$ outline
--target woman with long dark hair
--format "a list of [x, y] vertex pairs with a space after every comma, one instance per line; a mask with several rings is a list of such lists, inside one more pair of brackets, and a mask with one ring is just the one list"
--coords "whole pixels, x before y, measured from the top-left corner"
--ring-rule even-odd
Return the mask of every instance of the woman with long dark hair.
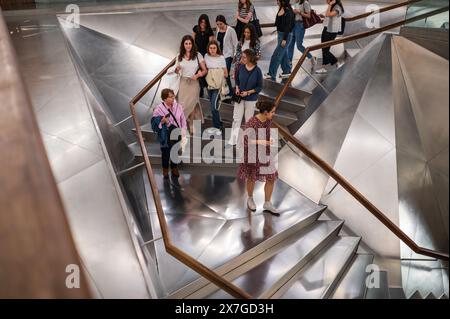
[[[204, 57], [207, 52], [207, 46], [210, 41], [214, 39], [214, 34], [210, 24], [209, 16], [205, 14], [201, 14], [198, 20], [198, 24], [193, 27], [193, 37], [198, 50]], [[204, 89], [207, 85], [204, 80], [200, 79], [199, 81], [200, 85], [200, 97], [204, 97]]]
[[255, 54], [257, 59], [261, 58], [261, 53], [260, 42], [257, 35], [255, 27], [251, 24], [247, 24], [244, 28], [241, 38], [237, 46], [235, 58], [234, 57], [235, 67], [234, 78], [236, 78], [238, 71], [241, 66], [241, 58], [242, 52], [248, 49], [252, 50]]
[[[303, 23], [303, 18], [310, 18], [312, 9], [310, 4], [308, 0], [295, 0], [295, 4], [293, 5], [293, 9], [295, 16], [295, 22], [291, 41], [288, 47], [288, 56], [291, 63], [293, 59], [295, 45], [301, 53], [304, 53], [305, 49], [303, 45], [303, 41], [305, 33], [305, 29]], [[310, 54], [312, 53], [308, 53], [307, 56], [311, 63], [311, 72], [314, 72], [314, 69], [317, 63], [317, 59]]]
[[220, 49], [226, 61], [227, 70], [228, 74], [227, 80], [227, 84], [231, 91], [232, 87], [230, 76], [230, 71], [233, 59], [235, 55], [235, 51], [238, 43], [238, 39], [235, 30], [227, 24], [226, 18], [222, 15], [218, 15], [216, 18], [216, 23], [217, 27], [216, 34], [216, 38], [220, 46]]
[[198, 20], [198, 24], [193, 27], [193, 37], [197, 46], [197, 49], [204, 57], [207, 52], [207, 46], [210, 41], [214, 40], [214, 34], [210, 22], [208, 15], [202, 13]]
[[184, 113], [187, 120], [188, 118], [189, 128], [192, 135], [194, 133], [193, 120], [200, 120], [204, 122], [203, 115], [199, 100], [200, 85], [198, 79], [206, 75], [207, 71], [203, 57], [197, 50], [193, 37], [190, 35], [185, 35], [182, 39], [180, 46], [180, 51], [177, 58], [175, 72], [181, 76], [177, 100], [184, 108]]
[[236, 13], [235, 19], [237, 20], [237, 23], [235, 28], [238, 39], [240, 39], [241, 38], [244, 27], [252, 20], [253, 16], [254, 7], [250, 0], [238, 0], [238, 9]]
[[277, 37], [278, 39], [277, 46], [272, 55], [269, 67], [269, 72], [263, 77], [275, 81], [279, 66], [281, 65], [282, 71], [282, 77], [291, 75], [291, 64], [289, 59], [287, 50], [292, 38], [292, 32], [294, 25], [294, 13], [289, 0], [277, 0], [279, 9], [278, 10], [275, 23], [277, 30]]
[[260, 42], [257, 35], [255, 27], [251, 24], [248, 24], [244, 27], [242, 35], [236, 49], [235, 62], [239, 65], [242, 52], [248, 49], [252, 50], [255, 54], [258, 60], [261, 56], [261, 51]]
[[[321, 15], [325, 18], [323, 23], [324, 27], [321, 38], [321, 43], [334, 40], [342, 29], [342, 16], [344, 12], [344, 8], [341, 0], [327, 0], [328, 7], [324, 15]], [[341, 65], [337, 59], [330, 51], [330, 47], [326, 47], [322, 49], [322, 62], [323, 66], [328, 65], [334, 65], [338, 69]], [[326, 73], [327, 71], [324, 67], [316, 71], [316, 73]]]

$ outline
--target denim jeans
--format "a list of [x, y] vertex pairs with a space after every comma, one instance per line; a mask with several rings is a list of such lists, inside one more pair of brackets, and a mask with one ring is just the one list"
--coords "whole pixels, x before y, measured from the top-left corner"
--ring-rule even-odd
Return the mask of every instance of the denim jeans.
[[285, 74], [291, 72], [291, 65], [290, 61], [288, 57], [288, 52], [287, 48], [289, 47], [292, 37], [292, 32], [288, 35], [286, 40], [286, 44], [284, 48], [280, 45], [283, 39], [283, 32], [278, 32], [278, 37], [277, 46], [273, 53], [270, 61], [269, 70], [269, 74], [273, 80], [275, 80], [279, 66], [281, 65], [282, 70]]
[[224, 60], [226, 60], [226, 65], [228, 73], [228, 76], [226, 80], [227, 82], [227, 84], [230, 90], [231, 93], [232, 91], [232, 86], [230, 76], [230, 72], [233, 59], [232, 57], [228, 57]]
[[[304, 26], [302, 21], [296, 21], [294, 26], [292, 39], [288, 47], [288, 57], [291, 62], [293, 58], [295, 45], [296, 45], [298, 50], [302, 53], [304, 53], [305, 49], [303, 45], [303, 43], [305, 32]], [[312, 55], [308, 52], [307, 58], [311, 59]]]
[[208, 90], [208, 94], [210, 99], [210, 105], [213, 122], [213, 126], [218, 129], [220, 129], [222, 124], [221, 125], [221, 120], [219, 111], [217, 110], [217, 106], [219, 98], [219, 90], [217, 89], [215, 90]]
[[168, 147], [161, 147], [162, 163], [162, 167], [168, 169], [170, 164], [170, 168], [177, 168], [177, 164], [171, 161], [170, 157], [170, 153], [172, 148], [180, 139], [176, 140], [170, 140], [170, 137], [172, 130], [176, 128], [172, 125], [169, 129], [169, 134]]

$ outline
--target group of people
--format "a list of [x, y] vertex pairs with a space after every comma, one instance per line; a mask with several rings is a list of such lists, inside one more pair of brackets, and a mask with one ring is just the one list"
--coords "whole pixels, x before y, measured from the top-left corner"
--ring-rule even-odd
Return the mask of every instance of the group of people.
[[[306, 0], [297, 0], [291, 5], [290, 0], [277, 0], [279, 8], [277, 13], [275, 23], [277, 30], [277, 45], [272, 55], [270, 62], [269, 71], [263, 77], [275, 81], [278, 69], [281, 65], [282, 72], [279, 76], [283, 78], [291, 76], [295, 45], [300, 52], [305, 53], [305, 48], [303, 42], [305, 34], [305, 20], [311, 18], [312, 10], [310, 3]], [[323, 19], [324, 28], [322, 32], [321, 41], [324, 42], [334, 40], [343, 30], [342, 17], [344, 12], [344, 8], [341, 0], [326, 0], [327, 4], [327, 11], [319, 16]], [[323, 66], [330, 65], [334, 65], [338, 68], [340, 64], [335, 56], [330, 51], [330, 47], [322, 49]], [[307, 58], [310, 62], [311, 73], [326, 73], [327, 69], [324, 67], [316, 71], [317, 59], [308, 52]]]
[[[232, 130], [230, 136], [226, 143], [226, 149], [237, 144], [242, 121], [245, 117], [246, 129], [267, 129], [264, 139], [244, 137], [244, 153], [248, 152], [249, 145], [259, 145], [267, 147], [268, 152], [273, 142], [270, 136], [271, 122], [275, 109], [272, 103], [267, 101], [258, 101], [258, 96], [263, 87], [263, 78], [275, 80], [280, 65], [282, 69], [282, 78], [291, 74], [293, 54], [295, 46], [304, 53], [303, 39], [305, 32], [302, 20], [310, 17], [311, 7], [307, 0], [297, 0], [293, 7], [288, 0], [277, 0], [278, 8], [275, 23], [277, 30], [277, 46], [272, 55], [268, 72], [264, 77], [257, 60], [261, 57], [261, 48], [257, 30], [254, 23], [256, 14], [255, 9], [250, 0], [238, 0], [238, 7], [236, 13], [236, 27], [229, 26], [224, 15], [218, 15], [215, 20], [216, 24], [216, 32], [212, 29], [208, 15], [202, 13], [193, 29], [193, 33], [182, 38], [174, 69], [180, 78], [176, 101], [174, 91], [170, 89], [163, 89], [161, 94], [162, 102], [153, 110], [152, 127], [157, 134], [161, 145], [163, 174], [167, 180], [170, 166], [173, 178], [180, 176], [176, 164], [170, 160], [171, 147], [181, 139], [172, 142], [169, 137], [174, 128], [180, 128], [185, 135], [187, 130], [194, 135], [194, 120], [205, 122], [199, 98], [204, 96], [204, 91], [207, 90], [215, 133], [219, 135], [223, 134], [223, 126], [220, 116], [219, 109], [221, 100], [229, 100], [234, 102]], [[239, 168], [239, 177], [247, 180], [248, 208], [253, 211], [257, 208], [253, 199], [253, 190], [256, 180], [265, 182], [265, 197], [264, 210], [277, 214], [277, 209], [271, 204], [271, 196], [277, 175], [276, 171], [269, 174], [261, 173], [261, 164], [257, 158], [257, 163], [247, 163], [246, 158]], [[338, 21], [343, 12], [341, 0], [327, 0], [328, 8], [324, 15], [325, 25], [321, 41], [327, 41], [335, 38], [340, 30]], [[337, 60], [329, 51], [323, 52], [324, 64], [336, 64]], [[312, 55], [307, 54], [314, 68], [317, 61]], [[233, 88], [231, 80], [232, 75], [236, 84]], [[230, 75], [234, 63], [234, 74]], [[260, 112], [255, 115], [256, 108]]]

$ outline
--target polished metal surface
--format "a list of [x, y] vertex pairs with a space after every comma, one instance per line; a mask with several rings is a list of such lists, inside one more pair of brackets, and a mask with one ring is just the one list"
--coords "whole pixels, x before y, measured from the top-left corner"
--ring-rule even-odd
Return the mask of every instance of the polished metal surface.
[[[156, 177], [166, 218], [169, 225], [169, 233], [174, 244], [213, 269], [219, 267], [223, 271], [227, 270], [227, 265], [239, 259], [243, 261], [261, 253], [261, 244], [268, 245], [273, 245], [292, 233], [296, 226], [303, 227], [315, 220], [322, 208], [313, 203], [282, 182], [277, 182], [273, 196], [273, 203], [279, 207], [282, 216], [274, 217], [262, 212], [261, 207], [263, 200], [263, 189], [262, 184], [256, 184], [254, 197], [256, 202], [260, 207], [256, 213], [249, 214], [246, 208], [246, 201], [245, 184], [241, 181], [236, 179], [235, 175], [229, 176], [212, 175], [206, 170], [193, 174], [183, 171], [179, 181], [165, 181], [158, 169]], [[161, 280], [166, 288], [166, 295], [170, 294], [198, 278], [198, 274], [176, 263], [173, 268], [160, 268]], [[148, 202], [153, 227], [153, 238], [161, 235], [153, 202], [149, 197]], [[158, 243], [155, 248], [158, 262], [165, 263], [167, 259], [172, 260], [164, 250], [163, 246]], [[145, 180], [147, 191], [149, 186]], [[235, 238], [242, 238], [236, 242]], [[220, 249], [227, 246], [226, 250]]]
[[356, 254], [352, 262], [349, 266], [347, 272], [343, 276], [336, 289], [333, 293], [331, 297], [333, 299], [364, 299], [366, 292], [366, 280], [370, 273], [366, 271], [371, 269], [366, 267], [373, 262], [373, 255], [365, 254]]
[[337, 282], [340, 276], [353, 256], [359, 242], [360, 238], [356, 237], [339, 237], [332, 243], [328, 247], [324, 248], [324, 252], [318, 255], [303, 269], [292, 278], [289, 282], [272, 297], [286, 299], [313, 299], [326, 298], [330, 291]]
[[376, 271], [373, 275], [379, 278], [379, 287], [369, 288], [367, 289], [366, 298], [367, 299], [390, 299], [389, 284], [388, 276], [388, 272], [384, 271]]
[[[420, 246], [448, 252], [448, 158], [448, 91], [444, 88], [448, 83], [448, 61], [401, 37], [385, 34], [380, 36], [345, 65], [341, 81], [331, 93], [298, 131], [296, 137], [329, 163], [365, 196], [396, 223]], [[413, 291], [406, 289], [408, 280], [412, 283], [420, 268], [415, 266], [412, 271], [401, 270], [399, 258], [420, 257], [399, 244], [398, 239], [372, 216], [345, 191], [309, 161], [285, 146], [279, 156], [280, 176], [283, 180], [312, 199], [327, 205], [334, 215], [345, 220], [347, 226], [352, 232], [362, 236], [366, 251], [377, 255], [376, 262], [388, 270], [391, 284], [397, 286], [403, 285], [407, 294]], [[429, 285], [424, 285], [424, 292], [435, 289], [442, 289], [442, 269], [436, 265], [434, 281], [428, 281]], [[294, 178], [288, 168], [295, 165], [302, 173], [301, 178]]]
[[[343, 66], [341, 81], [320, 105], [320, 106], [295, 134], [306, 146], [330, 164], [333, 164], [338, 156], [341, 146], [344, 141], [367, 82], [374, 67], [375, 60], [384, 43], [384, 35], [380, 35], [378, 39], [370, 45], [364, 48], [362, 52]], [[325, 186], [328, 181], [328, 177], [318, 170], [307, 160], [297, 160], [297, 155], [292, 153], [288, 147], [284, 147], [279, 157], [280, 177], [290, 185], [302, 192], [308, 197], [315, 201], [319, 201], [324, 191]], [[302, 172], [302, 179], [290, 173], [291, 165], [300, 165], [298, 170]]]
[[122, 211], [122, 207], [116, 191], [110, 169], [103, 151], [100, 137], [90, 113], [82, 87], [65, 44], [63, 32], [59, 27], [57, 18], [53, 16], [27, 16], [17, 15], [6, 19], [20, 64], [22, 74], [28, 88], [52, 169], [68, 215], [69, 224], [81, 259], [83, 268], [87, 274], [93, 297], [100, 298], [149, 298], [150, 294]]
[[[235, 279], [233, 283], [242, 288], [253, 296], [263, 298], [269, 297], [277, 290], [288, 281], [290, 277], [302, 268], [328, 241], [333, 240], [343, 223], [339, 221], [318, 221], [305, 229], [286, 240], [286, 241], [264, 253], [265, 260], [259, 263], [254, 261], [250, 261], [252, 268]], [[214, 299], [232, 297], [220, 290], [206, 297]], [[192, 298], [198, 298], [199, 294], [194, 294]], [[245, 234], [246, 237], [251, 234]]]

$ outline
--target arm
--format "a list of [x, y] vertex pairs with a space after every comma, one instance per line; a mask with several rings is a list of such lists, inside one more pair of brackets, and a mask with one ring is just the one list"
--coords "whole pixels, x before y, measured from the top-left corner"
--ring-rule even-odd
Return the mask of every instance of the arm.
[[231, 39], [233, 50], [233, 55], [235, 51], [239, 41], [238, 41], [236, 32], [235, 32], [234, 28], [231, 28]]
[[256, 57], [258, 58], [256, 59], [260, 59], [261, 55], [261, 48], [259, 40], [258, 40], [255, 45], [255, 49], [254, 47]]
[[253, 15], [253, 5], [252, 7], [251, 5], [250, 10], [246, 18], [242, 18], [238, 16], [238, 20], [244, 23], [244, 24], [248, 24], [251, 20]]
[[295, 18], [295, 17], [292, 11], [290, 10], [286, 10], [285, 15], [285, 22], [284, 20], [285, 25], [283, 27], [283, 38], [281, 46], [284, 48], [285, 47], [287, 38], [289, 34], [292, 30], [289, 29], [292, 24], [292, 23]]
[[242, 49], [242, 45], [241, 42], [238, 42], [236, 49], [236, 52], [235, 57], [233, 62], [236, 63], [240, 63], [241, 53]]
[[228, 76], [228, 71], [226, 67], [223, 68], [224, 73], [224, 77], [227, 78]]
[[332, 8], [335, 3], [335, 1], [333, 0], [333, 2], [332, 0], [328, 6], [325, 16], [329, 17], [333, 17], [339, 14], [338, 13], [338, 12], [332, 9]]

